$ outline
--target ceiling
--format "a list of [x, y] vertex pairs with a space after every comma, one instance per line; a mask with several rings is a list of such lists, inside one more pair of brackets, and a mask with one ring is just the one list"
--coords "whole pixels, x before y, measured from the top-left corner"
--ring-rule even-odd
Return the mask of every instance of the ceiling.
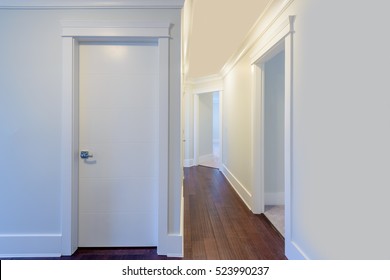
[[211, 75], [218, 74], [224, 65], [228, 60], [238, 49], [244, 40], [250, 29], [272, 0], [186, 0], [184, 8], [184, 25], [183, 29], [185, 70], [186, 79], [194, 79]]

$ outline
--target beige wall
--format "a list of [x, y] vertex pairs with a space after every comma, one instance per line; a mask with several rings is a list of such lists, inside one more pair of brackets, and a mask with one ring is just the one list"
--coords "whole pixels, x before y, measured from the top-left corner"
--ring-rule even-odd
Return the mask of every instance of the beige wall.
[[223, 108], [223, 127], [222, 131], [223, 145], [222, 163], [230, 173], [234, 175], [241, 184], [248, 192], [252, 192], [251, 179], [251, 90], [251, 69], [249, 66], [249, 59], [245, 56], [226, 77], [224, 81]]

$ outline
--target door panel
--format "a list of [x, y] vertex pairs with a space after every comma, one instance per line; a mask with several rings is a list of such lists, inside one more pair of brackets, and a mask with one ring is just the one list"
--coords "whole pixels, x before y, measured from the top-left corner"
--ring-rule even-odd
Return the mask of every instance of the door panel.
[[80, 44], [80, 135], [79, 144], [81, 150], [88, 150], [94, 156], [86, 160], [80, 158], [79, 193], [79, 247], [142, 246], [157, 246], [157, 221], [158, 191], [157, 187], [158, 155], [158, 98], [157, 94], [158, 74], [158, 50], [156, 45], [114, 44]]

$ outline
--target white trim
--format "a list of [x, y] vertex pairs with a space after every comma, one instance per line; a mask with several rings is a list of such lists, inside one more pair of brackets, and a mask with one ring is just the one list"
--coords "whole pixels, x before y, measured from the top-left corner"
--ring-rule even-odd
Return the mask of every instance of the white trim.
[[252, 200], [252, 196], [251, 194], [245, 187], [233, 174], [223, 163], [222, 165], [221, 172], [222, 172], [233, 188], [249, 209], [251, 210]]
[[171, 234], [165, 233], [165, 235], [160, 237], [159, 241], [159, 245], [157, 249], [157, 253], [160, 255], [165, 255], [175, 257], [183, 257], [183, 238], [182, 234]]
[[132, 9], [181, 9], [184, 4], [184, 0], [115, 0], [111, 1], [101, 0], [0, 0], [0, 9], [108, 9], [125, 9], [123, 8]]
[[[90, 26], [94, 24], [94, 28], [89, 28], [84, 25], [77, 29], [76, 22], [73, 35], [67, 31], [63, 33], [63, 82], [62, 105], [62, 182], [62, 255], [70, 255], [78, 248], [78, 224], [77, 220], [78, 190], [78, 75], [78, 41], [86, 38], [100, 41], [102, 37], [114, 41], [119, 39], [143, 36], [138, 32], [143, 28], [138, 25], [132, 29], [129, 25], [113, 27], [106, 34], [101, 34], [95, 22], [86, 24]], [[159, 129], [159, 180], [159, 201], [158, 250], [161, 255], [170, 252], [180, 254], [182, 251], [182, 235], [176, 235], [173, 239], [168, 231], [169, 220], [168, 213], [168, 155], [169, 137], [168, 133], [169, 97], [169, 37], [155, 37], [158, 44], [159, 60]], [[150, 34], [151, 26], [147, 25], [145, 29], [146, 37]], [[103, 29], [108, 25], [104, 22], [99, 21]], [[120, 33], [126, 28], [126, 34]], [[92, 37], [99, 33], [99, 37]], [[170, 24], [165, 24], [167, 29]], [[64, 30], [68, 29], [64, 25]]]
[[169, 149], [169, 134], [168, 136], [169, 128], [169, 38], [160, 38], [159, 41], [159, 208], [159, 227], [158, 248], [159, 254], [167, 254], [167, 251], [161, 250], [160, 246], [165, 247], [169, 250], [172, 246], [167, 246], [164, 244], [169, 231], [169, 216], [168, 218], [169, 200], [168, 178], [169, 170], [169, 157], [168, 153]]
[[0, 258], [23, 257], [57, 257], [61, 256], [61, 234], [2, 234], [0, 237], [0, 248], [2, 248], [2, 253], [0, 254]]
[[61, 207], [62, 211], [61, 215], [62, 231], [62, 255], [72, 255], [78, 246], [78, 242], [77, 238], [78, 232], [78, 163], [78, 122], [74, 120], [79, 118], [75, 115], [78, 111], [78, 89], [77, 84], [78, 78], [78, 67], [75, 67], [75, 61], [78, 61], [78, 42], [73, 38], [67, 37], [62, 39], [63, 51], [62, 92], [62, 137], [61, 150], [61, 195], [62, 203]]
[[187, 83], [192, 86], [192, 90], [193, 94], [209, 93], [211, 92], [222, 91], [224, 87], [223, 84], [223, 80], [221, 76], [219, 75], [209, 75], [211, 76], [207, 76], [189, 80], [188, 79]]
[[259, 40], [260, 38], [264, 37], [264, 35], [273, 26], [276, 21], [283, 13], [295, 0], [275, 0], [270, 2], [251, 29], [248, 33], [246, 37], [241, 45], [237, 50], [228, 60], [222, 68], [219, 74], [224, 78], [233, 68], [244, 55], [248, 53]]
[[[181, 199], [181, 206], [180, 213], [181, 211], [180, 228], [181, 234], [171, 235], [169, 235], [169, 238], [171, 241], [170, 248], [164, 251], [164, 255], [167, 255], [168, 257], [181, 258], [184, 256], [184, 238], [182, 238], [184, 231], [184, 196], [182, 196]], [[181, 192], [183, 193], [183, 189], [184, 187], [182, 184]]]
[[167, 257], [174, 258], [183, 258], [184, 255], [182, 254], [173, 253], [169, 253], [168, 252]]
[[[62, 37], [84, 37], [88, 40], [88, 37], [115, 37], [127, 40], [132, 37], [137, 39], [137, 37], [148, 38], [157, 38], [170, 37], [170, 24], [165, 22], [148, 22], [126, 21], [105, 21], [101, 20], [89, 21], [78, 20], [76, 21], [61, 21], [62, 27]], [[108, 38], [109, 41], [112, 38]]]
[[[292, 204], [293, 193], [292, 176], [292, 168], [293, 152], [292, 148], [293, 124], [293, 101], [294, 95], [293, 88], [293, 63], [294, 59], [293, 32], [291, 32], [285, 39], [285, 92], [285, 127], [284, 131], [285, 135], [285, 144], [284, 148], [285, 164], [285, 253], [288, 259], [309, 259], [294, 241], [292, 234], [292, 213], [293, 209]], [[295, 18], [290, 16], [291, 25], [293, 25]], [[290, 75], [286, 74], [290, 73]]]
[[290, 21], [290, 18], [286, 18], [280, 25], [273, 27], [269, 27], [268, 31], [271, 37], [263, 41], [261, 37], [258, 42], [254, 45], [249, 55], [251, 64], [256, 63], [256, 61], [260, 59], [263, 61], [267, 61], [282, 50], [283, 50], [284, 46], [277, 43], [281, 40], [291, 32], [293, 32], [293, 26]]
[[[181, 197], [181, 201], [180, 208], [181, 206], [180, 213], [180, 230], [182, 236], [184, 232], [184, 211], [185, 207], [184, 205], [185, 201], [184, 196], [183, 194]], [[184, 184], [183, 184], [181, 188], [181, 193], [184, 194]], [[184, 238], [182, 238], [182, 248], [184, 248]], [[182, 255], [184, 255], [184, 253], [182, 250]], [[182, 181], [184, 182], [184, 180]]]

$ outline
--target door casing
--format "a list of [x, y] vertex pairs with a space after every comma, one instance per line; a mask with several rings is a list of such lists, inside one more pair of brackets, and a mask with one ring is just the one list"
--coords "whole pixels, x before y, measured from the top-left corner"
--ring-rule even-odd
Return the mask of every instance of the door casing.
[[[174, 246], [175, 241], [181, 241], [176, 238], [174, 240], [169, 238], [168, 225], [169, 220], [168, 213], [168, 119], [169, 111], [168, 107], [169, 77], [169, 51], [170, 23], [153, 22], [101, 21], [63, 21], [62, 26], [63, 62], [62, 112], [61, 175], [61, 185], [62, 215], [61, 219], [62, 229], [62, 238], [61, 251], [62, 255], [72, 255], [78, 247], [78, 194], [79, 146], [78, 142], [79, 134], [79, 43], [84, 41], [95, 42], [138, 42], [153, 41], [157, 43], [159, 56], [158, 107], [158, 134], [159, 138], [158, 151], [158, 166], [159, 201], [158, 210], [159, 214], [158, 221], [158, 254], [164, 254], [169, 246]], [[162, 246], [163, 251], [159, 250]]]
[[251, 56], [253, 84], [252, 95], [252, 149], [253, 153], [252, 158], [252, 184], [253, 188], [252, 203], [252, 211], [257, 214], [264, 212], [264, 75], [263, 71], [265, 62], [284, 49], [285, 53], [285, 82], [284, 139], [284, 179], [285, 201], [285, 255], [290, 259], [307, 259], [293, 240], [292, 231], [292, 199], [293, 195], [292, 166], [293, 154], [292, 147], [293, 125], [293, 87], [294, 39], [293, 41], [295, 16], [288, 16], [283, 22], [268, 29], [264, 35], [264, 40], [260, 39], [253, 48]]

